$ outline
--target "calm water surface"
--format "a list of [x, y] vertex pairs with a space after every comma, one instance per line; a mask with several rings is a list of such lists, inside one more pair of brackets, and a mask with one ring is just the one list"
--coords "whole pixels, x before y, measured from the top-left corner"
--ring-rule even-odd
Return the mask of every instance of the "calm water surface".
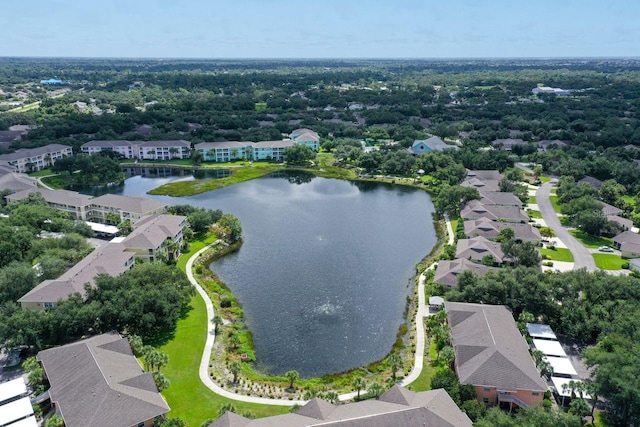
[[230, 212], [240, 217], [246, 241], [239, 251], [214, 262], [211, 267], [231, 289], [244, 307], [246, 321], [254, 337], [258, 369], [264, 372], [281, 374], [293, 368], [305, 377], [342, 371], [378, 360], [389, 352], [402, 319], [406, 298], [412, 291], [410, 284], [415, 264], [431, 250], [436, 241], [432, 217], [434, 209], [429, 194], [419, 190], [375, 183], [356, 183], [297, 174], [257, 179], [199, 195], [182, 198], [147, 196], [145, 192], [165, 182], [194, 177], [129, 178], [124, 187], [109, 190], [120, 194], [144, 196], [174, 204], [187, 204]]

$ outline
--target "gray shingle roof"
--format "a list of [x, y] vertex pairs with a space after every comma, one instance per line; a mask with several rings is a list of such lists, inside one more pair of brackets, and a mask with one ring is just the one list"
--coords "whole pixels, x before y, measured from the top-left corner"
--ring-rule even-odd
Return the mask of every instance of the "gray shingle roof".
[[467, 178], [477, 178], [483, 180], [494, 180], [498, 181], [502, 179], [503, 175], [499, 171], [495, 170], [467, 170]]
[[[9, 173], [0, 174], [0, 190], [8, 190], [16, 192], [21, 190], [32, 189], [37, 189], [37, 183], [35, 179], [31, 178], [26, 175], [18, 173], [12, 172], [7, 172]], [[3, 166], [0, 166], [0, 170], [5, 170]]]
[[[416, 393], [402, 388], [396, 385], [385, 393], [377, 400], [369, 400], [337, 406], [326, 403], [321, 403], [316, 399], [309, 402], [296, 413], [251, 420], [245, 418], [228, 416], [219, 418], [208, 427], [302, 427], [325, 426], [348, 427], [450, 427], [470, 427], [472, 424], [468, 417], [458, 408], [446, 392], [442, 389]], [[305, 416], [308, 412], [312, 416]]]
[[256, 142], [253, 146], [253, 147], [258, 148], [284, 148], [294, 146], [295, 144], [296, 143], [291, 140], [278, 140], [274, 141], [264, 141]]
[[139, 144], [139, 148], [160, 147], [190, 147], [191, 143], [187, 141], [183, 140], [158, 140], [156, 141], [146, 141]]
[[207, 142], [199, 143], [194, 146], [196, 150], [201, 150], [222, 149], [229, 149], [238, 148], [238, 149], [253, 145], [253, 142], [226, 141], [221, 142]]
[[0, 156], [0, 160], [13, 161], [30, 157], [34, 157], [48, 154], [58, 152], [62, 150], [67, 150], [72, 148], [69, 146], [58, 144], [50, 144], [45, 146], [29, 149], [22, 149], [15, 151], [17, 152], [1, 155]]
[[112, 148], [117, 147], [129, 147], [134, 145], [138, 142], [134, 142], [125, 140], [91, 140], [82, 145], [81, 147], [96, 147], [100, 148], [104, 147], [108, 147]]
[[507, 192], [493, 191], [482, 191], [481, 196], [480, 202], [485, 205], [492, 205], [515, 206], [522, 207], [523, 204], [521, 200], [512, 193]]
[[640, 244], [640, 234], [630, 231], [626, 231], [619, 234], [613, 238], [613, 242], [619, 245], [626, 243]]
[[459, 239], [457, 243], [456, 258], [465, 259], [469, 259], [473, 261], [480, 262], [484, 256], [492, 255], [497, 263], [502, 263], [504, 255], [501, 249], [501, 244], [491, 241], [483, 237], [479, 236], [469, 239]]
[[128, 340], [115, 333], [107, 333], [74, 343], [38, 352], [37, 359], [42, 363], [51, 386], [50, 391], [51, 400], [58, 405], [66, 426], [75, 427], [95, 426], [100, 427], [123, 426], [132, 426], [168, 412], [170, 409], [156, 388], [151, 374], [144, 372], [131, 352]]
[[443, 284], [449, 287], [455, 287], [458, 283], [458, 276], [465, 271], [470, 271], [479, 276], [484, 276], [488, 272], [492, 270], [498, 270], [494, 268], [475, 263], [463, 258], [464, 259], [449, 260], [442, 260], [438, 262], [433, 281], [435, 283]]
[[92, 205], [104, 206], [116, 208], [126, 212], [131, 212], [143, 215], [145, 214], [149, 214], [159, 209], [163, 209], [167, 207], [166, 203], [144, 198], [138, 197], [123, 196], [112, 194], [106, 194], [90, 200]]
[[153, 249], [158, 247], [168, 238], [173, 239], [183, 228], [186, 223], [186, 216], [156, 214], [141, 219], [134, 224], [134, 230], [121, 243], [128, 248]]
[[543, 392], [548, 388], [541, 378], [530, 356], [527, 343], [516, 327], [511, 313], [503, 306], [448, 302], [444, 302], [451, 330], [452, 340], [456, 353], [456, 371], [462, 384], [469, 384], [496, 387], [500, 390], [515, 391], [519, 389]]
[[80, 261], [56, 280], [45, 280], [22, 297], [17, 301], [23, 303], [34, 303], [55, 302], [61, 299], [65, 299], [74, 293], [86, 294], [85, 284], [93, 285], [95, 277], [100, 274], [108, 274], [112, 276], [116, 276], [131, 268], [125, 265], [134, 257], [133, 253], [123, 251], [125, 246], [120, 243], [108, 243], [98, 248]]
[[527, 241], [538, 241], [542, 239], [538, 229], [527, 223], [509, 223], [497, 221], [493, 221], [487, 218], [480, 218], [478, 219], [464, 221], [464, 230], [466, 235], [470, 237], [482, 236], [490, 240], [495, 239], [501, 230], [508, 228], [514, 229], [515, 239]]
[[464, 180], [460, 185], [464, 187], [472, 187], [477, 189], [481, 194], [485, 191], [495, 192], [499, 191], [499, 180], [491, 180], [483, 179], [472, 177]]
[[496, 221], [503, 220], [514, 222], [525, 222], [529, 220], [528, 216], [520, 207], [516, 206], [489, 205], [485, 205], [478, 200], [473, 200], [465, 205], [461, 210], [460, 217], [466, 220], [484, 218]]

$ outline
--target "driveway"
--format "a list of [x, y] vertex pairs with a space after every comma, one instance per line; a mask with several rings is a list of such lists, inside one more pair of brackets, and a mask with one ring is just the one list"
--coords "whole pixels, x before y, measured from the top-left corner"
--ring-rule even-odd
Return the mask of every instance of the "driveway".
[[550, 200], [551, 183], [548, 182], [541, 185], [536, 194], [536, 199], [539, 210], [547, 226], [551, 228], [559, 239], [563, 242], [573, 255], [574, 259], [574, 269], [586, 268], [589, 271], [596, 271], [595, 262], [590, 251], [586, 248], [570, 234], [566, 228], [562, 226], [556, 212], [554, 210]]

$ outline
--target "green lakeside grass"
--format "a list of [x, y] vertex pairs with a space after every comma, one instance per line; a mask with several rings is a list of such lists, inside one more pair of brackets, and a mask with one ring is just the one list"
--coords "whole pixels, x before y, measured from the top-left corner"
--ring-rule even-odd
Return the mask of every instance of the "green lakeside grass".
[[[162, 393], [171, 408], [169, 416], [182, 418], [189, 426], [199, 427], [204, 420], [217, 418], [218, 410], [226, 403], [233, 404], [239, 414], [248, 411], [259, 417], [288, 413], [289, 408], [284, 406], [264, 405], [241, 402], [225, 398], [216, 394], [210, 390], [199, 380], [199, 367], [206, 340], [208, 326], [207, 321], [206, 306], [200, 295], [196, 294], [191, 300], [190, 309], [186, 316], [178, 321], [173, 338], [158, 349], [169, 355], [169, 362], [162, 371], [172, 384]], [[190, 243], [189, 251], [181, 256], [177, 263], [177, 267], [184, 271], [189, 258], [196, 252], [217, 239], [216, 235], [210, 235]]]
[[258, 178], [273, 172], [283, 169], [282, 165], [270, 164], [260, 164], [260, 167], [247, 167], [234, 170], [230, 176], [224, 178], [204, 180], [180, 181], [168, 183], [149, 191], [148, 194], [159, 195], [166, 195], [174, 197], [180, 197], [189, 196], [221, 188], [238, 183]]
[[592, 254], [595, 261], [596, 267], [606, 270], [621, 270], [623, 265], [628, 265], [628, 261], [623, 259], [620, 256], [613, 254], [595, 253]]
[[591, 236], [582, 231], [577, 229], [569, 230], [569, 231], [582, 245], [588, 248], [597, 248], [601, 246], [612, 246], [612, 239], [608, 238]]
[[546, 255], [547, 259], [546, 260], [566, 262], [574, 262], [574, 258], [570, 250], [565, 248], [556, 248], [555, 250], [546, 248], [538, 248], [541, 255]]
[[55, 189], [63, 189], [70, 184], [70, 177], [67, 175], [57, 175], [53, 176], [42, 178], [42, 182]]
[[528, 216], [532, 219], [541, 219], [543, 218], [540, 212], [535, 210], [527, 209], [526, 212]]

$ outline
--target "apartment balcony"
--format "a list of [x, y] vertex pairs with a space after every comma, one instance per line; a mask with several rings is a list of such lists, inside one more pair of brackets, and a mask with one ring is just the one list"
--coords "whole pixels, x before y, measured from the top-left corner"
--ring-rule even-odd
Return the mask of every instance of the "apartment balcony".
[[498, 402], [499, 404], [503, 402], [510, 403], [514, 403], [523, 409], [528, 407], [528, 404], [527, 404], [520, 399], [514, 395], [509, 394], [504, 392], [499, 392], [498, 395]]

